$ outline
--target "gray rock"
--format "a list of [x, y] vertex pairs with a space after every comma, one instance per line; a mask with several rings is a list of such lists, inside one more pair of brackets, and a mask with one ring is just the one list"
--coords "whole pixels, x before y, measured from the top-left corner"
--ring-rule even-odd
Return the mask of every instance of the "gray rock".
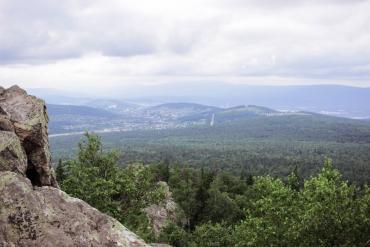
[[58, 186], [51, 168], [51, 157], [48, 142], [48, 130], [47, 126], [48, 122], [48, 117], [46, 111], [45, 102], [33, 96], [27, 95], [27, 92], [17, 86], [14, 86], [8, 89], [0, 89], [0, 130], [13, 132], [17, 135], [26, 154], [27, 158], [27, 175], [31, 180], [34, 185], [42, 186], [47, 185], [56, 187]]
[[6, 131], [15, 132], [14, 126], [10, 119], [7, 115], [3, 114], [1, 114], [2, 113], [2, 109], [0, 107], [0, 127], [0, 131]]
[[158, 182], [163, 189], [165, 194], [165, 198], [161, 202], [157, 204], [153, 204], [147, 207], [143, 210], [146, 214], [148, 218], [151, 223], [154, 233], [159, 234], [166, 225], [170, 222], [176, 222], [179, 220], [178, 213], [180, 210], [173, 198], [168, 185], [166, 182]]
[[57, 246], [70, 247], [98, 247], [102, 246], [117, 247], [130, 246], [128, 247], [149, 246], [145, 242], [127, 229], [116, 220], [100, 212], [81, 200], [69, 196], [62, 191], [56, 188], [48, 186], [38, 187], [33, 187], [30, 181], [19, 174], [7, 171], [8, 172], [0, 172], [0, 247], [14, 246], [21, 247], [53, 247]]
[[0, 131], [0, 171], [11, 171], [19, 173], [26, 176], [27, 166], [27, 158], [19, 139], [18, 138], [15, 133], [11, 132]]

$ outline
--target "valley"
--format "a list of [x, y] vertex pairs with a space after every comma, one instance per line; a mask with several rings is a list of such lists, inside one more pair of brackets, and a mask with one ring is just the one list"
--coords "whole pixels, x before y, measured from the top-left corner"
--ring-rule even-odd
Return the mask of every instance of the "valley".
[[[89, 111], [90, 115], [82, 114], [76, 117], [70, 112], [70, 128], [66, 128], [65, 122], [60, 123], [55, 112], [51, 111], [50, 118], [51, 133], [50, 140], [54, 162], [61, 158], [74, 157], [79, 142], [85, 130], [96, 133], [101, 136], [105, 147], [109, 149], [118, 149], [121, 153], [120, 161], [124, 166], [134, 162], [140, 162], [147, 164], [168, 160], [173, 164], [181, 164], [193, 167], [206, 167], [216, 170], [228, 170], [236, 174], [244, 170], [256, 175], [266, 175], [287, 176], [296, 166], [306, 178], [318, 171], [326, 158], [332, 158], [335, 166], [344, 174], [347, 179], [361, 183], [369, 182], [370, 165], [370, 124], [365, 121], [336, 117], [309, 112], [279, 111], [265, 107], [252, 105], [246, 106], [238, 106], [226, 109], [204, 105], [188, 103], [168, 103], [160, 105], [132, 109], [123, 113], [112, 112], [105, 110]], [[91, 118], [91, 125], [78, 125], [79, 121], [88, 123], [87, 118]], [[61, 132], [53, 132], [53, 127]], [[64, 114], [69, 112], [63, 112], [63, 118], [68, 119]]]
[[279, 111], [260, 106], [250, 105], [246, 106], [242, 105], [229, 108], [222, 108], [191, 103], [167, 103], [154, 106], [140, 106], [117, 109], [116, 105], [111, 105], [101, 108], [97, 108], [85, 106], [67, 105], [59, 105], [51, 104], [47, 106], [50, 114], [50, 136], [78, 134], [85, 131], [106, 132], [112, 132], [153, 129], [165, 129], [182, 128], [194, 126], [202, 126], [219, 124], [241, 120], [259, 116], [270, 117], [298, 116], [311, 115], [314, 113], [299, 111]]

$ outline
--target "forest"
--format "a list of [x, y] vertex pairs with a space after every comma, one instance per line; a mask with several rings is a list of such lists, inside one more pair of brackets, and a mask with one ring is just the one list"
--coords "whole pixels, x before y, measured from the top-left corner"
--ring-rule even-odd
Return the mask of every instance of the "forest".
[[[250, 117], [236, 121], [231, 121], [211, 126], [204, 126], [158, 130], [142, 130], [123, 132], [101, 133], [102, 141], [106, 150], [118, 149], [122, 152], [119, 158], [119, 166], [125, 166], [134, 162], [146, 164], [157, 163], [167, 159], [172, 164], [196, 168], [202, 167], [213, 170], [228, 171], [235, 175], [241, 174], [242, 170], [254, 175], [288, 176], [295, 166], [303, 177], [308, 177], [318, 172], [326, 159], [331, 158], [336, 168], [342, 173], [344, 178], [359, 185], [370, 182], [370, 126], [368, 122], [318, 115], [270, 117]], [[51, 137], [50, 142], [54, 160], [76, 158], [77, 144], [81, 139], [81, 135]]]
[[[316, 173], [306, 177], [302, 176], [300, 169], [296, 166], [292, 168], [287, 176], [257, 175], [252, 173], [247, 169], [242, 169], [238, 174], [209, 166], [193, 167], [185, 164], [173, 163], [168, 159], [150, 163], [136, 162], [122, 165], [120, 150], [107, 150], [103, 148], [101, 138], [94, 134], [86, 134], [78, 146], [76, 158], [60, 159], [56, 170], [57, 178], [64, 191], [87, 202], [98, 209], [116, 218], [147, 241], [168, 243], [174, 246], [364, 246], [370, 242], [370, 190], [365, 183], [358, 185], [347, 181], [336, 168], [331, 159], [326, 158]], [[143, 210], [146, 206], [163, 201], [164, 192], [159, 181], [167, 183], [178, 206], [177, 220], [169, 221], [159, 234], [154, 233]]]

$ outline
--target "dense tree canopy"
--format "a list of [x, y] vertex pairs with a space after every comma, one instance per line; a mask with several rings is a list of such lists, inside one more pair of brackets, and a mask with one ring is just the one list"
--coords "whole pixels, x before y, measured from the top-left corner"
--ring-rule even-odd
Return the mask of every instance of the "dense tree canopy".
[[[247, 170], [242, 170], [239, 175], [216, 169], [191, 167], [179, 164], [173, 164], [168, 160], [148, 165], [132, 164], [121, 169], [119, 165], [119, 156], [116, 151], [103, 152], [99, 137], [87, 134], [86, 140], [80, 143], [78, 156], [76, 160], [61, 161], [57, 169], [57, 174], [62, 188], [68, 193], [84, 200], [101, 210], [115, 217], [147, 240], [170, 243], [175, 246], [364, 246], [370, 239], [370, 189], [365, 185], [360, 186], [348, 183], [334, 166], [330, 159], [326, 159], [325, 164], [317, 174], [304, 179], [297, 167], [293, 168], [289, 176], [254, 176]], [[174, 198], [183, 213], [179, 222], [169, 222], [159, 235], [152, 235], [147, 219], [141, 209], [150, 204], [161, 200], [162, 196], [161, 188], [157, 184], [159, 180], [168, 182]]]

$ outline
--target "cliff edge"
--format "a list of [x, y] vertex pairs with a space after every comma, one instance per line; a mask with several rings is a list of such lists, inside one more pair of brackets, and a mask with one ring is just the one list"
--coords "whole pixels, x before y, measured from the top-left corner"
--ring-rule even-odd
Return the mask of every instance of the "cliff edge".
[[29, 95], [22, 89], [16, 86], [6, 89], [0, 87], [0, 247], [36, 247], [61, 246], [96, 247], [101, 246], [118, 247], [149, 246], [137, 236], [124, 227], [121, 223], [78, 199], [71, 197], [59, 189], [51, 165], [51, 158], [48, 140], [48, 117], [44, 101]]

